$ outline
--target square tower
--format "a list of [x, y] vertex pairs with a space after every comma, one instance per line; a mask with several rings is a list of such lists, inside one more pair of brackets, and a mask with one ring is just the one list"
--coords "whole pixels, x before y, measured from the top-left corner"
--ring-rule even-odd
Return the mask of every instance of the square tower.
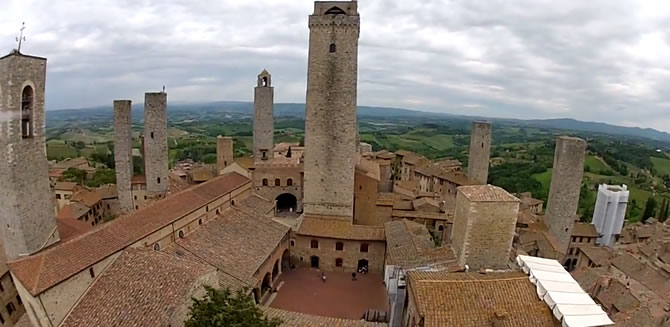
[[352, 222], [353, 213], [354, 173], [356, 148], [357, 66], [360, 20], [357, 10], [357, 1], [316, 1], [314, 12], [309, 18], [310, 33], [306, 101], [304, 180], [304, 214], [323, 215]]
[[474, 121], [472, 125], [468, 164], [468, 176], [479, 183], [483, 184], [487, 184], [490, 156], [490, 151], [492, 136], [492, 130], [490, 122], [480, 121]]
[[132, 106], [130, 100], [116, 100], [113, 102], [114, 110], [114, 150], [115, 162], [116, 184], [120, 207], [121, 214], [132, 212], [134, 207], [131, 189], [131, 180], [133, 176], [132, 139], [132, 123], [131, 114]]
[[5, 251], [9, 260], [34, 253], [59, 240], [52, 197], [49, 184], [45, 142], [45, 114], [44, 110], [46, 69], [46, 58], [28, 56], [15, 51], [0, 59], [0, 222]]
[[520, 200], [510, 194], [502, 188], [490, 185], [475, 185], [458, 187], [452, 234], [452, 246], [460, 265], [467, 265], [472, 269], [506, 269], [510, 260], [509, 254], [511, 250], [516, 227]]
[[220, 174], [223, 169], [229, 165], [233, 163], [234, 159], [233, 144], [233, 138], [229, 137], [224, 137], [219, 135], [217, 138], [217, 146], [216, 150], [217, 156], [217, 164], [218, 174]]
[[167, 113], [166, 109], [167, 101], [167, 95], [165, 92], [145, 93], [145, 106], [144, 152], [145, 172], [147, 188], [147, 196], [153, 199], [159, 199], [163, 198], [167, 195], [169, 182], [168, 177], [168, 155], [167, 132]]
[[274, 124], [273, 111], [274, 89], [271, 83], [271, 76], [267, 70], [263, 70], [258, 76], [257, 85], [254, 90], [254, 109], [253, 132], [254, 162], [271, 160], [273, 156], [273, 146]]

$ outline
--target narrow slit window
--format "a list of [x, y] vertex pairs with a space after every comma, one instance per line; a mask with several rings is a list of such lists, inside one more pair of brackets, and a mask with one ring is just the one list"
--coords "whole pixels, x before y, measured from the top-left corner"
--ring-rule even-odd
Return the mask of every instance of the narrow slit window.
[[329, 52], [331, 53], [335, 53], [336, 51], [336, 47], [335, 43], [331, 43], [329, 47]]

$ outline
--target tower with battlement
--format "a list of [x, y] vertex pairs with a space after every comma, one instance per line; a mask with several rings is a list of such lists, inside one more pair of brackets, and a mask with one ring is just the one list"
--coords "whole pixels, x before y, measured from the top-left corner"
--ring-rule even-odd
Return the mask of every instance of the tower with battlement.
[[224, 137], [219, 135], [217, 138], [217, 146], [216, 150], [217, 156], [217, 168], [219, 174], [224, 168], [233, 163], [234, 159], [233, 144], [233, 138], [229, 137]]
[[353, 211], [354, 175], [356, 148], [357, 64], [360, 21], [356, 1], [316, 1], [314, 12], [309, 18], [310, 37], [309, 42], [308, 75], [306, 98], [304, 181], [304, 214], [309, 215], [323, 215], [352, 222]]
[[132, 212], [134, 207], [131, 189], [131, 180], [133, 176], [132, 139], [132, 125], [131, 114], [132, 106], [130, 100], [116, 100], [113, 102], [114, 110], [114, 152], [116, 180], [116, 184], [121, 214]]
[[568, 249], [573, 228], [577, 212], [582, 180], [583, 177], [586, 143], [583, 139], [573, 137], [561, 136], [556, 138], [556, 144], [550, 189], [545, 217], [545, 221], [550, 231], [556, 238], [559, 247], [559, 251], [566, 253]]
[[271, 160], [273, 156], [273, 151], [274, 119], [273, 114], [274, 90], [272, 83], [271, 76], [267, 70], [263, 70], [258, 76], [257, 85], [254, 90], [254, 109], [253, 132], [253, 138], [254, 160], [255, 162]]
[[144, 115], [145, 113], [144, 146], [144, 156], [147, 196], [152, 199], [159, 199], [163, 198], [167, 195], [169, 183], [168, 178], [168, 155], [167, 132], [167, 95], [165, 92], [145, 93]]
[[468, 164], [468, 176], [472, 179], [482, 184], [487, 184], [490, 155], [490, 151], [492, 136], [492, 130], [490, 122], [480, 121], [474, 121], [472, 125], [471, 135]]
[[0, 231], [8, 260], [34, 253], [58, 241], [59, 237], [49, 183], [45, 139], [45, 88], [47, 59], [25, 55], [15, 51], [0, 59], [0, 223], [2, 227]]

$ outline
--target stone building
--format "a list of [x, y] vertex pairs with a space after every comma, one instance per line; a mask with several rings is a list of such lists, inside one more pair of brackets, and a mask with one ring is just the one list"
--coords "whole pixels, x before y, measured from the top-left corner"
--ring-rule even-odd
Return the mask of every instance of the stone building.
[[354, 224], [365, 225], [372, 225], [381, 226], [384, 222], [378, 221], [376, 212], [377, 206], [378, 191], [380, 180], [380, 171], [378, 163], [362, 158], [355, 168], [354, 191], [354, 213], [353, 220]]
[[217, 174], [220, 174], [226, 167], [234, 162], [233, 141], [233, 137], [229, 137], [217, 136], [217, 146], [216, 150], [217, 156]]
[[510, 260], [510, 253], [514, 237], [519, 205], [519, 200], [501, 188], [490, 185], [463, 186], [458, 189], [452, 234], [452, 246], [457, 257], [459, 265], [467, 265], [472, 269], [506, 269]]
[[57, 182], [54, 186], [54, 190], [56, 198], [58, 209], [59, 210], [68, 204], [69, 204], [72, 197], [80, 188], [78, 184], [74, 182]]
[[556, 138], [556, 146], [553, 166], [551, 183], [546, 212], [545, 221], [551, 233], [555, 236], [558, 243], [558, 250], [563, 253], [567, 252], [574, 223], [574, 219], [577, 212], [583, 175], [586, 145], [585, 141], [581, 139], [572, 137], [563, 136]]
[[48, 168], [45, 150], [45, 115], [44, 111], [46, 68], [46, 59], [22, 54], [16, 50], [0, 59], [0, 111], [7, 114], [0, 124], [0, 187], [0, 222], [3, 227], [0, 232], [4, 241], [5, 251], [9, 259], [34, 253], [58, 241], [59, 239], [48, 176]]
[[357, 67], [360, 20], [357, 10], [357, 1], [321, 1], [315, 3], [314, 12], [309, 18], [310, 37], [309, 48], [305, 132], [305, 185], [304, 212], [352, 222], [353, 213], [354, 170], [356, 149]]
[[145, 106], [144, 155], [144, 162], [146, 181], [147, 195], [149, 199], [163, 199], [167, 194], [169, 185], [168, 170], [167, 117], [167, 95], [164, 91], [154, 93], [145, 93]]
[[273, 115], [274, 93], [274, 88], [272, 84], [271, 76], [267, 70], [263, 70], [258, 76], [257, 85], [254, 90], [254, 108], [253, 131], [253, 154], [255, 162], [273, 159], [272, 151], [274, 144], [274, 119]]
[[276, 209], [278, 214], [289, 214], [303, 212], [303, 173], [301, 164], [299, 158], [276, 158], [272, 160], [256, 162], [251, 170], [255, 193], [276, 203]]
[[410, 180], [410, 181], [415, 179], [415, 175], [414, 171], [416, 167], [421, 167], [426, 165], [430, 162], [428, 159], [420, 155], [410, 151], [400, 150], [395, 152], [394, 162], [392, 167], [394, 178], [394, 180], [398, 180], [405, 181]]
[[131, 116], [132, 106], [130, 100], [116, 100], [113, 102], [114, 110], [114, 150], [115, 162], [116, 184], [121, 210], [124, 213], [130, 213], [134, 208], [131, 189], [131, 181], [133, 174], [132, 137], [132, 121]]
[[492, 139], [492, 129], [490, 123], [482, 121], [474, 121], [472, 125], [468, 163], [468, 176], [481, 184], [487, 184], [490, 155], [490, 150]]

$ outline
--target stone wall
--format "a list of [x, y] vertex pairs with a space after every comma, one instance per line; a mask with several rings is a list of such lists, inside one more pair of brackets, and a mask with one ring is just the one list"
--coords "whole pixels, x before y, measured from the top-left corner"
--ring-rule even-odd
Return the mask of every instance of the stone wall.
[[[279, 195], [287, 193], [296, 197], [297, 202], [296, 211], [303, 212], [303, 185], [301, 169], [299, 165], [283, 167], [284, 166], [263, 165], [255, 168], [252, 173], [252, 179], [255, 193], [271, 201], [275, 201]], [[274, 185], [277, 179], [279, 179], [279, 186]], [[267, 180], [267, 185], [263, 186], [263, 180]], [[289, 179], [291, 180], [291, 185], [288, 185]]]
[[258, 83], [254, 90], [254, 109], [253, 132], [254, 161], [262, 161], [265, 155], [265, 160], [271, 160], [273, 156], [273, 149], [274, 145], [273, 141], [274, 129], [273, 104], [274, 100], [274, 89], [271, 83], [271, 76], [265, 69], [258, 77]]
[[217, 156], [217, 173], [220, 174], [223, 169], [234, 162], [233, 142], [233, 138], [229, 137], [217, 136], [217, 146], [216, 150]]
[[468, 165], [468, 176], [472, 179], [482, 184], [487, 184], [490, 155], [490, 150], [492, 138], [491, 127], [491, 123], [480, 121], [474, 121], [472, 125]]
[[169, 180], [168, 177], [168, 155], [167, 132], [167, 113], [166, 109], [167, 101], [167, 94], [162, 91], [157, 93], [145, 93], [145, 108], [144, 153], [145, 172], [147, 188], [147, 194], [149, 198], [164, 198], [168, 191]]
[[556, 146], [553, 166], [551, 183], [546, 212], [545, 221], [551, 233], [556, 237], [561, 252], [566, 253], [569, 245], [577, 212], [584, 167], [586, 144], [584, 140], [578, 138], [561, 136], [556, 139]]
[[[313, 255], [319, 257], [319, 269], [326, 271], [338, 271], [353, 272], [357, 270], [359, 260], [363, 259], [368, 261], [369, 271], [377, 273], [383, 274], [383, 270], [385, 251], [385, 242], [381, 241], [363, 241], [345, 240], [295, 235], [292, 238], [294, 244], [291, 248], [290, 252], [293, 264], [304, 267], [310, 267], [310, 259]], [[336, 250], [336, 243], [343, 242], [343, 251]], [[361, 244], [368, 244], [368, 252], [361, 252]], [[315, 239], [318, 243], [318, 248], [311, 248], [311, 241]], [[343, 263], [342, 267], [336, 267], [336, 261], [339, 257]]]
[[362, 173], [356, 172], [355, 175], [354, 203], [354, 223], [361, 225], [384, 225], [378, 221], [376, 213], [377, 201], [378, 181]]
[[116, 184], [120, 207], [120, 212], [124, 214], [134, 210], [131, 188], [131, 179], [133, 175], [132, 139], [131, 100], [116, 100], [113, 102], [114, 108], [114, 149], [116, 180]]
[[[0, 279], [0, 283], [3, 290], [0, 294], [0, 314], [4, 319], [4, 323], [0, 326], [7, 327], [11, 327], [22, 317], [25, 312], [24, 304], [18, 302], [18, 292], [12, 280], [10, 272], [6, 272]], [[10, 314], [8, 310], [9, 303], [15, 310]]]
[[[305, 190], [304, 209], [305, 213], [331, 216], [339, 216], [343, 220], [352, 221], [353, 205], [354, 173], [356, 146], [357, 64], [360, 23], [357, 11], [357, 2], [337, 2], [333, 3], [315, 2], [315, 13], [309, 17], [310, 39], [309, 43], [308, 76], [306, 100], [305, 145]], [[335, 5], [347, 13], [333, 16], [324, 13]]]
[[[44, 109], [45, 93], [46, 59], [15, 54], [11, 54], [0, 59], [0, 113], [4, 116], [0, 121], [0, 204], [0, 222], [2, 226], [0, 233], [3, 237], [5, 251], [9, 259], [35, 252], [59, 240], [48, 175], [44, 129], [45, 120]], [[33, 90], [31, 100], [25, 104], [32, 109], [27, 115], [32, 122], [28, 137], [22, 137], [21, 119], [22, 93], [29, 88]]]

